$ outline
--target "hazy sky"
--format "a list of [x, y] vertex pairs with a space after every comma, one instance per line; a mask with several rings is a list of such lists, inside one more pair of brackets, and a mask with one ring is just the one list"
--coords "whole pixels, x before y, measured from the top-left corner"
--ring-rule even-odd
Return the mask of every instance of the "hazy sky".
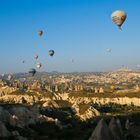
[[[34, 55], [39, 54], [39, 62], [43, 64], [41, 71], [61, 71], [65, 72], [78, 71], [101, 71], [110, 70], [118, 68], [122, 65], [126, 65], [133, 67], [140, 63], [140, 0], [1, 0], [0, 3], [0, 73], [19, 72], [26, 72], [30, 68], [35, 67]], [[127, 14], [127, 18], [122, 27], [123, 31], [120, 31], [112, 22], [110, 17], [112, 12], [119, 9], [124, 10]], [[48, 54], [48, 49], [54, 49], [56, 53], [54, 57], [50, 58]], [[46, 31], [42, 37], [38, 37], [37, 32], [40, 29]], [[107, 53], [106, 49], [111, 48], [113, 52]], [[73, 64], [70, 59], [75, 59]], [[23, 65], [22, 60], [26, 61]]]

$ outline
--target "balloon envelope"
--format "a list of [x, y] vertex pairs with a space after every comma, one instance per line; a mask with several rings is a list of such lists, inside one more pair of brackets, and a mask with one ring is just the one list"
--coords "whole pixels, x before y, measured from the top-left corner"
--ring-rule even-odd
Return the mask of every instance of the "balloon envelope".
[[111, 52], [112, 50], [111, 49], [107, 49], [107, 52]]
[[38, 35], [41, 36], [43, 35], [43, 31], [41, 29], [39, 32], [38, 30]]
[[43, 64], [39, 63], [35, 66], [40, 69], [42, 65]]
[[29, 75], [30, 73], [33, 77], [35, 75], [36, 71], [34, 68], [32, 68], [29, 70]]
[[127, 14], [122, 10], [118, 10], [114, 12], [113, 12], [111, 16], [113, 22], [120, 28], [126, 19], [127, 18]]
[[48, 52], [50, 56], [53, 56], [55, 52], [53, 51], [55, 50], [49, 50], [49, 52]]
[[38, 59], [38, 55], [35, 55], [34, 59], [35, 57], [36, 61]]

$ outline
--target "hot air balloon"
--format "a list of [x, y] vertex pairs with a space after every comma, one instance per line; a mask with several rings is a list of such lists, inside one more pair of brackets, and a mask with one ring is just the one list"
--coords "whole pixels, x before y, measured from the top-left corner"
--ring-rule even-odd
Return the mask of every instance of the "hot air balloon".
[[23, 60], [22, 63], [25, 63], [25, 60]]
[[113, 22], [117, 25], [120, 30], [122, 25], [123, 24], [127, 17], [127, 14], [122, 10], [118, 10], [114, 12], [113, 12], [111, 16]]
[[39, 69], [40, 69], [42, 65], [43, 64], [39, 63], [35, 66]]
[[108, 48], [107, 51], [107, 52], [111, 52], [113, 50]]
[[12, 80], [13, 76], [12, 74], [9, 74], [7, 78], [9, 79], [7, 80]]
[[27, 72], [33, 76], [35, 75], [36, 71], [34, 68], [32, 68]]
[[38, 33], [39, 36], [42, 36], [43, 35], [43, 31], [41, 30], [39, 30]]
[[74, 59], [71, 59], [71, 62], [74, 63]]
[[38, 55], [35, 55], [34, 59], [35, 57], [36, 61], [38, 59]]
[[48, 52], [50, 56], [53, 56], [55, 54], [54, 50], [49, 50], [49, 52]]

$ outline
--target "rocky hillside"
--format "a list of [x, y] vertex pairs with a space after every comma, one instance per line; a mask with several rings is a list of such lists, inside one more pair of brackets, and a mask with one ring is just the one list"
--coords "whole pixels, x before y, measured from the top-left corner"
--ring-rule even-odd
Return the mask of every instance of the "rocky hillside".
[[[131, 115], [132, 113], [136, 113], [140, 112], [140, 97], [120, 96], [115, 95], [115, 96], [106, 97], [104, 93], [100, 94], [100, 96], [96, 96], [86, 95], [82, 94], [82, 96], [75, 96], [74, 94], [66, 93], [51, 93], [39, 90], [29, 89], [25, 91], [20, 90], [17, 86], [17, 88], [9, 86], [1, 86], [0, 89], [0, 128], [1, 132], [0, 133], [0, 137], [6, 139], [52, 139], [56, 139], [57, 136], [60, 139], [80, 139], [82, 140], [87, 139], [94, 140], [94, 137], [97, 137], [97, 131], [99, 136], [106, 137], [99, 134], [104, 132], [102, 129], [108, 130], [107, 134], [111, 133], [111, 135], [118, 135], [117, 132], [109, 132], [115, 129], [114, 124], [106, 125], [102, 120], [97, 128], [102, 130], [98, 131], [95, 129], [91, 136], [91, 133], [94, 128], [92, 125], [93, 123], [95, 127], [98, 120], [103, 117], [108, 117], [126, 115]], [[78, 136], [78, 133], [83, 133], [84, 131], [85, 136]], [[137, 132], [132, 132], [132, 135], [137, 134]], [[53, 133], [58, 132], [54, 137]], [[71, 134], [71, 137], [67, 136], [67, 134]], [[136, 135], [137, 139], [140, 136]], [[119, 140], [124, 140], [119, 137]]]

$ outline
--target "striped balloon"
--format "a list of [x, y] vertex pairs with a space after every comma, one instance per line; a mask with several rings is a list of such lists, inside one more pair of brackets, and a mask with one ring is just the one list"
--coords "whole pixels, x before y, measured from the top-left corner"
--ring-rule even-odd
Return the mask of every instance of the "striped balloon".
[[55, 51], [53, 50], [49, 50], [49, 52], [48, 52], [51, 57], [55, 54]]
[[111, 16], [113, 22], [120, 28], [121, 28], [122, 24], [123, 24], [127, 17], [127, 14], [122, 10], [118, 10], [114, 12], [113, 12]]

